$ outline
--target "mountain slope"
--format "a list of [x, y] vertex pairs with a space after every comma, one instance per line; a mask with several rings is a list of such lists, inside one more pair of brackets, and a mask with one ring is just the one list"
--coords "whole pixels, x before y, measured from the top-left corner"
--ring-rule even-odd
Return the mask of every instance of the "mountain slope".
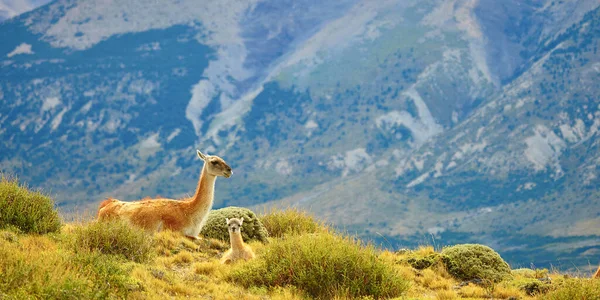
[[38, 7], [47, 4], [53, 0], [2, 0], [0, 3], [0, 23], [7, 19], [12, 18], [21, 14], [32, 10]]
[[[233, 178], [218, 181], [215, 206], [296, 205], [306, 207], [336, 224], [377, 241], [382, 235], [393, 246], [430, 241], [430, 233], [448, 243], [475, 241], [490, 243], [518, 263], [545, 262], [559, 254], [580, 263], [598, 250], [597, 159], [598, 99], [598, 1], [588, 0], [564, 2], [532, 0], [526, 1], [444, 0], [371, 2], [351, 0], [324, 4], [314, 1], [221, 1], [199, 4], [193, 1], [150, 3], [143, 1], [117, 1], [108, 6], [99, 1], [58, 1], [0, 24], [0, 66], [1, 135], [0, 160], [1, 169], [52, 192], [63, 209], [93, 209], [104, 196], [130, 200], [156, 194], [177, 198], [193, 193], [201, 166], [192, 149], [197, 147], [225, 158], [236, 169]], [[527, 252], [515, 246], [529, 240]]]
[[[396, 155], [385, 170], [362, 175], [342, 183], [316, 190], [315, 196], [285, 201], [311, 208], [324, 207], [324, 215], [355, 230], [366, 228], [398, 239], [401, 244], [420, 237], [406, 238], [415, 233], [436, 235], [444, 241], [463, 240], [484, 241], [506, 250], [510, 258], [527, 256], [538, 263], [553, 261], [568, 251], [567, 257], [585, 265], [587, 255], [597, 255], [599, 210], [597, 185], [599, 107], [597, 101], [598, 61], [599, 13], [597, 9], [585, 15], [581, 21], [548, 42], [543, 52], [531, 62], [532, 67], [511, 82], [461, 124], [434, 138], [407, 156]], [[352, 197], [372, 200], [346, 203]], [[379, 191], [373, 191], [372, 186], [379, 186]]]

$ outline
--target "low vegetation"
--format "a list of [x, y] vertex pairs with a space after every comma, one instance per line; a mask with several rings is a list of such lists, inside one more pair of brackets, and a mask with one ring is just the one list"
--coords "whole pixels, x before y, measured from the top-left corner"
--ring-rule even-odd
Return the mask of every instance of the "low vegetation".
[[457, 245], [445, 248], [441, 253], [444, 263], [451, 274], [460, 280], [480, 280], [484, 283], [497, 283], [510, 276], [511, 270], [509, 266], [496, 251], [484, 245], [474, 244], [466, 244], [462, 245]]
[[4, 175], [0, 174], [0, 229], [5, 228], [9, 228], [26, 233], [31, 233], [42, 234], [59, 231], [61, 226], [61, 221], [58, 213], [54, 207], [54, 201], [48, 196], [39, 191], [31, 191], [25, 186], [19, 183], [16, 178], [10, 178]]
[[[107, 298], [146, 299], [210, 298], [215, 299], [268, 299], [353, 298], [380, 299], [384, 298], [415, 299], [600, 299], [600, 280], [573, 277], [544, 269], [511, 269], [492, 248], [481, 245], [456, 245], [437, 252], [431, 245], [398, 252], [381, 250], [328, 228], [303, 212], [292, 209], [270, 211], [258, 217], [247, 216], [261, 222], [269, 233], [268, 244], [258, 239], [248, 242], [258, 256], [255, 260], [227, 265], [220, 264], [219, 259], [229, 247], [226, 240], [206, 236], [200, 240], [191, 240], [178, 233], [165, 231], [151, 235], [121, 222], [96, 222], [61, 224], [50, 199], [42, 194], [31, 192], [14, 180], [3, 178], [0, 184], [0, 215], [4, 215], [0, 237], [0, 298], [15, 299], [33, 298], [54, 299], [103, 299]], [[39, 217], [19, 223], [23, 216], [7, 221], [6, 213], [20, 213], [37, 209], [41, 210], [32, 214]], [[236, 208], [229, 211], [249, 213], [244, 209]]]
[[298, 235], [275, 241], [269, 246], [269, 251], [265, 252], [257, 259], [234, 270], [229, 277], [231, 281], [247, 287], [264, 287], [293, 286], [316, 298], [329, 299], [336, 297], [349, 297], [372, 296], [376, 298], [387, 298], [399, 296], [408, 288], [408, 282], [400, 276], [392, 266], [386, 264], [378, 258], [376, 249], [371, 246], [365, 246], [350, 238], [331, 233], [324, 232], [316, 234]]
[[554, 300], [581, 299], [587, 300], [596, 299], [600, 299], [600, 279], [568, 279], [563, 281], [559, 284], [557, 289], [544, 296], [545, 299]]
[[260, 220], [266, 228], [270, 236], [276, 238], [281, 238], [287, 235], [293, 235], [313, 233], [326, 229], [325, 225], [319, 222], [313, 217], [303, 211], [301, 211], [296, 208], [289, 208], [282, 210], [272, 209], [260, 216]]
[[0, 231], [0, 287], [0, 298], [15, 299], [37, 298], [52, 299], [88, 299], [112, 297], [124, 297], [132, 290], [138, 288], [135, 280], [129, 276], [128, 268], [124, 265], [124, 261], [115, 256], [105, 255], [98, 252], [78, 251], [73, 251], [64, 240], [69, 239], [68, 235], [43, 236], [35, 235], [16, 235], [9, 231]]
[[119, 220], [107, 222], [92, 222], [75, 228], [73, 233], [74, 245], [75, 248], [88, 251], [96, 251], [103, 254], [118, 255], [128, 260], [139, 262], [146, 262], [151, 258], [154, 249], [152, 237], [141, 229], [138, 228]]

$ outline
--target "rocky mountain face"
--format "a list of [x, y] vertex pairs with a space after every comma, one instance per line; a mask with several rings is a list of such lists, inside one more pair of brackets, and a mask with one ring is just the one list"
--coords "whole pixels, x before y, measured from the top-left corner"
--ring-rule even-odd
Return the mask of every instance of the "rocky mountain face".
[[217, 180], [216, 206], [290, 205], [305, 208], [343, 228], [390, 247], [433, 243], [439, 246], [459, 242], [481, 242], [495, 247], [515, 265], [584, 265], [600, 256], [599, 150], [600, 102], [600, 56], [597, 52], [600, 35], [600, 3], [595, 0], [563, 1], [523, 0], [331, 1], [161, 1], [57, 1], [0, 25], [0, 137], [0, 167], [53, 194], [63, 210], [94, 210], [99, 201], [108, 196], [129, 200], [156, 194], [175, 198], [193, 194], [202, 163], [195, 158], [195, 147], [224, 157], [235, 169], [233, 178]]

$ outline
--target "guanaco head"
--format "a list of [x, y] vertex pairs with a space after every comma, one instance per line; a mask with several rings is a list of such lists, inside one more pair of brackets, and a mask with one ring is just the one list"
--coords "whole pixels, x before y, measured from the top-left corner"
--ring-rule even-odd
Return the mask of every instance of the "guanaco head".
[[217, 156], [209, 155], [204, 154], [197, 150], [198, 157], [204, 161], [207, 168], [208, 173], [215, 176], [223, 176], [228, 179], [232, 174], [232, 168], [221, 158]]
[[240, 233], [242, 224], [244, 219], [243, 217], [241, 218], [232, 218], [230, 219], [226, 218], [226, 222], [228, 227], [228, 231], [231, 233]]

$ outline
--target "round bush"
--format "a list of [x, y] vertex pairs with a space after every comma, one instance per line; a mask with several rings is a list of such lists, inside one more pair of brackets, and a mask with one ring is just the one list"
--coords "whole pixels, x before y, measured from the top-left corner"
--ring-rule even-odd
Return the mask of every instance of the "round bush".
[[59, 231], [61, 227], [61, 221], [57, 211], [54, 207], [54, 203], [52, 199], [38, 191], [31, 191], [26, 186], [22, 185], [15, 179], [8, 178], [2, 175], [0, 179], [0, 229], [5, 228], [11, 229], [25, 233], [45, 234], [46, 233]]
[[228, 279], [247, 288], [252, 287], [267, 287], [272, 288], [284, 286], [294, 286], [314, 298], [320, 299], [372, 297], [376, 299], [397, 297], [408, 289], [408, 282], [395, 271], [392, 265], [380, 260], [375, 249], [371, 246], [365, 246], [350, 238], [329, 233], [318, 233], [314, 234], [295, 235], [273, 240], [264, 252], [255, 259], [233, 270]]
[[199, 234], [205, 237], [218, 239], [224, 241], [229, 241], [229, 235], [226, 222], [226, 218], [244, 218], [241, 231], [243, 240], [246, 242], [253, 240], [257, 240], [266, 243], [268, 235], [267, 231], [254, 212], [246, 208], [236, 207], [228, 207], [216, 210], [212, 210], [209, 214], [207, 221]]
[[503, 260], [499, 254], [489, 247], [477, 244], [464, 244], [445, 248], [442, 252], [442, 260], [451, 275], [460, 280], [467, 280], [480, 279], [488, 283], [492, 282], [496, 283], [501, 281], [505, 278], [510, 276], [511, 272], [509, 265]]

